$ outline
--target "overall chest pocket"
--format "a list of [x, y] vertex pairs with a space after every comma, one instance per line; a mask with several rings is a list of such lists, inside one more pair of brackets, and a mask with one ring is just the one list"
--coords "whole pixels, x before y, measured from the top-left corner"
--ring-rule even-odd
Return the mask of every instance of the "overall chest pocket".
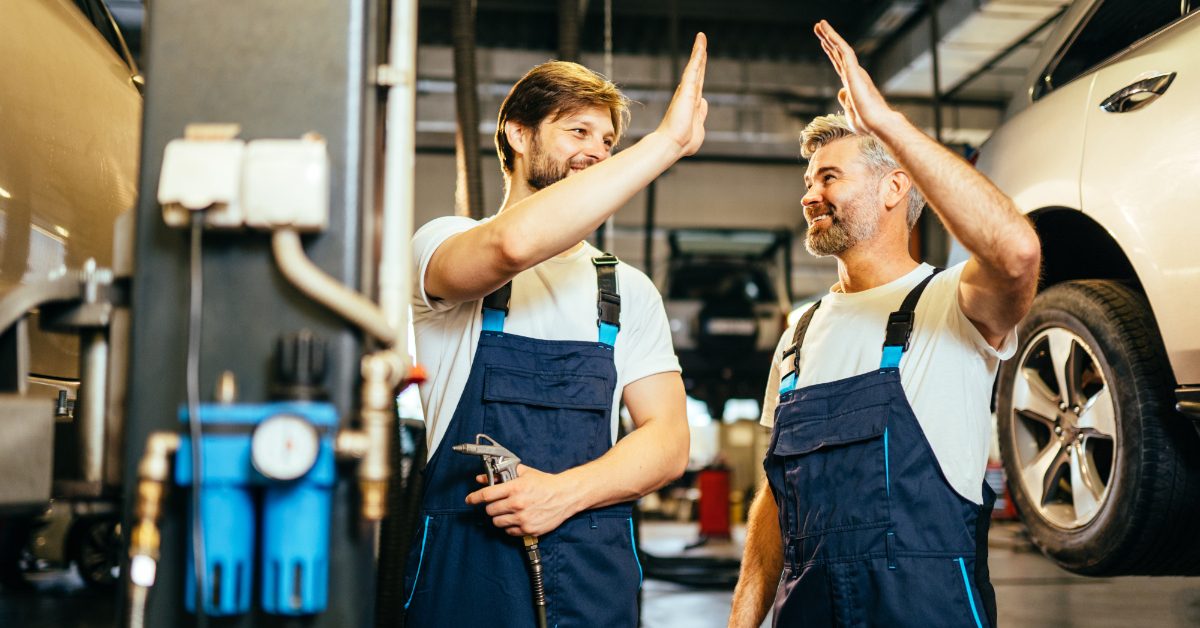
[[810, 417], [781, 426], [771, 452], [773, 460], [783, 468], [784, 490], [794, 529], [787, 531], [793, 537], [805, 538], [825, 533], [876, 527], [890, 520], [889, 495], [890, 476], [887, 426], [888, 406], [884, 404], [833, 415]]
[[508, 367], [490, 366], [485, 371], [483, 395], [483, 431], [519, 456], [525, 465], [547, 472], [555, 473], [586, 463], [602, 455], [611, 445], [611, 407], [613, 386], [606, 378], [593, 375], [528, 370]]

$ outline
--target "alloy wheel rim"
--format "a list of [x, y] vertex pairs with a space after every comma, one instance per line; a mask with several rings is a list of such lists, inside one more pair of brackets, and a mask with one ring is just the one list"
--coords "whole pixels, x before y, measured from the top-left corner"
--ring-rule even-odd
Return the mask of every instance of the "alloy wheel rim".
[[1010, 434], [1021, 486], [1042, 519], [1060, 528], [1071, 530], [1085, 526], [1095, 519], [1110, 496], [1116, 461], [1116, 405], [1101, 364], [1087, 343], [1079, 336], [1065, 328], [1051, 327], [1036, 334], [1021, 356], [1012, 387]]

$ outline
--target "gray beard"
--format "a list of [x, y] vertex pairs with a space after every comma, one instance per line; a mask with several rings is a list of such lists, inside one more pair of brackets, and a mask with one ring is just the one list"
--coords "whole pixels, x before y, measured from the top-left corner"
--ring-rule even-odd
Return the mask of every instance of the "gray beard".
[[858, 196], [845, 206], [847, 210], [838, 210], [830, 213], [829, 225], [820, 232], [815, 232], [810, 223], [806, 232], [805, 246], [809, 253], [817, 257], [838, 255], [859, 243], [874, 236], [878, 230], [880, 211], [866, 199]]

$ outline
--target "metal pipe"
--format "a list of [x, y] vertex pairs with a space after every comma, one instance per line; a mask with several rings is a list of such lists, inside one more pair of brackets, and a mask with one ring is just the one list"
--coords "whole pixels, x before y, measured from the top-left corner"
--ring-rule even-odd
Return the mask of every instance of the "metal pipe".
[[415, 142], [417, 10], [417, 0], [394, 0], [392, 4], [389, 51], [389, 65], [393, 78], [388, 91], [385, 126], [387, 153], [385, 157], [381, 250], [379, 276], [379, 302], [387, 321], [397, 332], [397, 345], [402, 348], [408, 347], [409, 305], [412, 290], [411, 265], [409, 242], [413, 228], [415, 176]]
[[362, 517], [369, 521], [381, 521], [386, 514], [388, 481], [391, 475], [390, 450], [395, 411], [395, 391], [404, 375], [404, 356], [400, 351], [386, 350], [364, 356], [362, 363], [361, 414], [361, 430], [365, 437], [366, 448], [358, 465], [358, 474], [362, 503]]
[[558, 60], [577, 62], [580, 56], [580, 9], [579, 0], [558, 0]]
[[130, 537], [129, 553], [130, 559], [130, 599], [127, 625], [131, 628], [140, 628], [144, 625], [145, 609], [149, 589], [156, 581], [157, 563], [160, 557], [161, 534], [158, 527], [166, 491], [171, 475], [171, 462], [182, 441], [178, 432], [152, 432], [147, 439], [144, 453], [138, 465], [138, 483], [134, 509], [134, 525]]
[[940, 39], [940, 30], [938, 16], [938, 0], [929, 0], [930, 24], [930, 41], [932, 65], [932, 85], [933, 97], [932, 106], [934, 118], [934, 138], [942, 144], [942, 99], [940, 81], [940, 56], [938, 46]]
[[379, 306], [365, 297], [343, 285], [328, 275], [307, 258], [301, 244], [299, 234], [293, 229], [281, 229], [273, 232], [272, 247], [277, 264], [284, 276], [304, 294], [360, 327], [366, 332], [390, 346], [394, 346], [400, 338], [398, 330], [391, 326]]
[[79, 461], [79, 479], [89, 484], [100, 484], [104, 479], [105, 445], [109, 346], [106, 330], [89, 328], [80, 332], [81, 351], [80, 356], [80, 382], [74, 416], [74, 421], [77, 437]]
[[456, 191], [456, 213], [480, 220], [483, 215], [479, 122], [478, 85], [475, 49], [475, 0], [455, 0], [452, 11], [452, 28], [457, 126], [456, 141], [457, 186]]

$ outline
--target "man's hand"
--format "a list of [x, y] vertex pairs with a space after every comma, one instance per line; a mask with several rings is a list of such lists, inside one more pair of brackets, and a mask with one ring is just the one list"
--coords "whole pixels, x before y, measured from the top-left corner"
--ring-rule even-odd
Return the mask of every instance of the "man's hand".
[[[553, 531], [565, 520], [580, 510], [575, 505], [574, 496], [577, 492], [570, 486], [571, 482], [560, 474], [550, 474], [519, 464], [517, 468], [518, 477], [511, 481], [483, 488], [466, 496], [466, 503], [473, 505], [487, 504], [485, 509], [496, 527], [504, 529], [507, 534], [517, 537], [529, 535], [540, 536]], [[477, 480], [486, 484], [486, 476], [480, 475]]]
[[827, 21], [822, 20], [814, 28], [823, 49], [831, 61], [843, 85], [838, 94], [838, 98], [852, 127], [859, 133], [878, 135], [877, 131], [880, 125], [885, 123], [896, 114], [886, 102], [869, 75], [859, 64], [855, 53], [852, 48], [832, 27]]
[[675, 141], [681, 148], [681, 156], [689, 156], [697, 152], [703, 142], [705, 134], [703, 125], [707, 116], [708, 104], [702, 94], [707, 57], [706, 48], [706, 36], [698, 32], [688, 64], [685, 67], [682, 79], [675, 92], [657, 132]]

